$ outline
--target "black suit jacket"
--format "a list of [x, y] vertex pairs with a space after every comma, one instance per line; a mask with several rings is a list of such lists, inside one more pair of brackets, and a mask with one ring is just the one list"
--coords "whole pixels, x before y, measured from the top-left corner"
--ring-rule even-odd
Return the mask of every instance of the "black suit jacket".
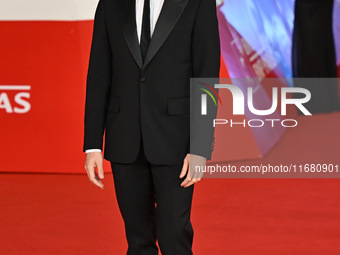
[[[189, 151], [190, 127], [190, 77], [218, 77], [220, 64], [220, 48], [215, 0], [165, 0], [163, 7], [154, 31], [144, 63], [143, 64], [140, 48], [137, 37], [135, 15], [135, 0], [100, 0], [96, 11], [87, 82], [85, 114], [85, 121], [84, 150], [97, 148], [102, 150], [103, 142], [103, 135], [105, 129], [105, 144], [104, 159], [119, 163], [132, 163], [137, 157], [142, 137], [146, 159], [153, 164], [177, 164], [182, 163], [184, 158]], [[210, 152], [197, 152], [197, 154], [210, 158]]]

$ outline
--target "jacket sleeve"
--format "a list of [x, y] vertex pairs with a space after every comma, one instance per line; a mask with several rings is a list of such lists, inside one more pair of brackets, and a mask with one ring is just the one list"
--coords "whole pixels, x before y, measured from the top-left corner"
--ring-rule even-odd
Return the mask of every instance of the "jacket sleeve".
[[[192, 38], [192, 72], [193, 78], [214, 78], [215, 83], [219, 77], [220, 65], [220, 44], [218, 24], [216, 9], [216, 0], [201, 0], [194, 26]], [[217, 107], [212, 102], [208, 100], [208, 113], [205, 117], [201, 115], [201, 90], [199, 90], [192, 80], [191, 85], [191, 118], [190, 141], [190, 153], [211, 159], [212, 147], [214, 132], [213, 121], [216, 117], [217, 111]], [[210, 84], [212, 87], [214, 84]]]
[[193, 77], [212, 78], [219, 78], [220, 62], [220, 41], [219, 36], [218, 23], [216, 11], [216, 0], [201, 0], [201, 2], [196, 18], [193, 31], [192, 55], [193, 59]]
[[103, 145], [103, 136], [105, 127], [106, 111], [106, 107], [110, 91], [111, 77], [111, 52], [105, 15], [105, 0], [100, 0], [97, 7], [94, 22], [94, 26], [88, 72], [87, 77], [85, 110], [84, 127], [84, 140], [83, 149], [84, 153], [88, 149], [102, 149]]

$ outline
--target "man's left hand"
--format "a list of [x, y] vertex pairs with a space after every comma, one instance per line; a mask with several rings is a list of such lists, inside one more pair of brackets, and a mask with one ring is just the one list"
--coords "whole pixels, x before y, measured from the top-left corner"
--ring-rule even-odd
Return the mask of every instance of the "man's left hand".
[[195, 171], [196, 167], [199, 167], [199, 169], [205, 168], [206, 164], [206, 158], [196, 155], [191, 154], [187, 154], [187, 155], [184, 160], [182, 170], [180, 176], [180, 178], [182, 178], [186, 175], [185, 179], [181, 184], [182, 187], [186, 188], [201, 180], [203, 176], [203, 171]]

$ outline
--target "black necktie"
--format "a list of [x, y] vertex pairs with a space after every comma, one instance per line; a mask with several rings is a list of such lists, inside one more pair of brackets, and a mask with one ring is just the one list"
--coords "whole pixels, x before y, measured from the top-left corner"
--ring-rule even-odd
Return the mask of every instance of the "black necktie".
[[142, 21], [141, 39], [140, 46], [143, 60], [144, 62], [145, 58], [148, 48], [151, 39], [150, 24], [150, 0], [144, 0], [143, 18]]

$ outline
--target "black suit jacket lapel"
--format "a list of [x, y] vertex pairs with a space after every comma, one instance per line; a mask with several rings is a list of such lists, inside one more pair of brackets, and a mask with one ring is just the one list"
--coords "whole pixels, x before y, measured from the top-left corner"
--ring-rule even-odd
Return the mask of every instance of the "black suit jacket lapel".
[[176, 24], [184, 10], [184, 9], [187, 4], [188, 0], [165, 0], [159, 17], [153, 34], [151, 39], [147, 54], [142, 68], [145, 68], [161, 47]]
[[138, 40], [136, 24], [136, 19], [135, 0], [119, 0], [117, 8], [119, 15], [124, 36], [130, 50], [136, 62], [141, 69], [143, 65], [143, 62], [140, 48]]

